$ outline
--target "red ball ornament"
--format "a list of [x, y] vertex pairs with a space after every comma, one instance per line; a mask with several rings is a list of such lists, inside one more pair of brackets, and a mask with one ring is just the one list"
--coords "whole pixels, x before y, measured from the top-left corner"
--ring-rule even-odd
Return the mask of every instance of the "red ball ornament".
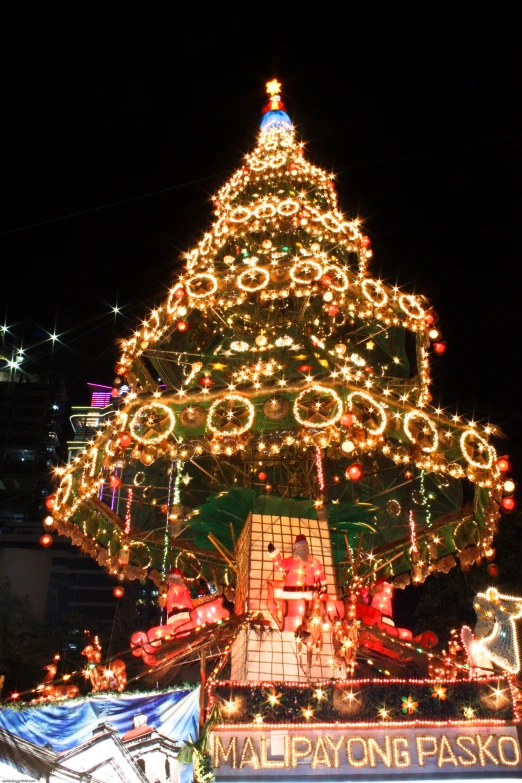
[[349, 480], [354, 481], [359, 481], [363, 476], [363, 470], [361, 464], [354, 463], [347, 468], [346, 472], [346, 476]]
[[445, 342], [435, 342], [433, 345], [434, 351], [439, 355], [443, 355], [446, 351], [447, 347]]
[[130, 446], [132, 442], [132, 438], [129, 432], [122, 432], [119, 437], [119, 443], [122, 448], [126, 448]]
[[487, 567], [487, 571], [490, 576], [493, 577], [497, 577], [499, 574], [499, 568], [497, 564], [495, 563], [490, 563]]
[[262, 471], [261, 471], [257, 474], [257, 479], [258, 477], [259, 481], [264, 482], [266, 481], [268, 477], [266, 473]]
[[289, 168], [290, 171], [294, 171], [297, 170], [297, 166], [295, 162], [291, 162], [293, 163], [290, 163]]
[[321, 277], [321, 282], [324, 287], [326, 287], [330, 286], [333, 281], [332, 275], [326, 274]]
[[425, 317], [425, 323], [429, 326], [430, 326], [434, 323], [435, 319], [433, 314], [432, 313], [428, 313]]
[[504, 511], [509, 513], [513, 511], [516, 507], [516, 503], [515, 499], [511, 496], [507, 497], [504, 497], [501, 502], [501, 506]]
[[313, 369], [312, 365], [307, 364], [303, 364], [305, 365], [302, 365], [298, 368], [298, 372], [305, 373], [309, 372]]
[[47, 497], [45, 501], [45, 505], [48, 510], [52, 510], [54, 507], [56, 499], [56, 495], [52, 494]]
[[361, 244], [365, 247], [369, 247], [371, 245], [371, 241], [369, 237], [368, 236], [364, 236], [361, 240]]
[[503, 457], [498, 458], [496, 462], [497, 467], [500, 472], [505, 473], [509, 471], [511, 467], [509, 460], [507, 456], [503, 456]]
[[341, 417], [340, 421], [342, 426], [345, 427], [351, 427], [354, 423], [354, 417], [351, 413], [346, 413], [341, 416]]
[[338, 305], [330, 304], [327, 309], [330, 316], [334, 316], [338, 315], [339, 311]]
[[189, 327], [189, 326], [188, 322], [184, 321], [180, 321], [177, 323], [177, 327], [178, 331], [182, 332], [182, 333], [187, 331]]
[[120, 487], [121, 487], [122, 483], [120, 478], [116, 475], [111, 475], [109, 481], [111, 488], [116, 489]]
[[118, 388], [114, 387], [111, 390], [111, 397], [115, 398], [119, 396], [120, 392]]
[[118, 599], [122, 598], [124, 596], [125, 592], [124, 588], [120, 586], [115, 586], [113, 589], [113, 596]]
[[184, 289], [180, 287], [176, 289], [174, 293], [174, 297], [179, 300], [183, 299], [186, 293]]
[[199, 384], [204, 387], [208, 388], [213, 385], [214, 385], [215, 381], [210, 378], [207, 377], [203, 377], [199, 379]]
[[335, 185], [335, 183], [331, 181], [329, 183], [328, 181], [327, 187], [330, 189], [334, 189]]
[[39, 539], [40, 545], [46, 548], [47, 548], [51, 546], [53, 542], [52, 536], [49, 534], [43, 534]]

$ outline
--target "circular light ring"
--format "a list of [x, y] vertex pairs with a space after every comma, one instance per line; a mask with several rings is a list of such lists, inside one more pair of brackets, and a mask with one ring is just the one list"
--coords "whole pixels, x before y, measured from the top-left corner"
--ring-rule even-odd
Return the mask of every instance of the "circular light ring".
[[322, 215], [320, 219], [324, 227], [335, 233], [336, 233], [342, 230], [342, 223], [337, 220], [334, 216], [329, 214], [324, 214], [326, 215]]
[[328, 287], [335, 291], [342, 292], [347, 290], [349, 286], [349, 282], [348, 278], [346, 274], [341, 268], [336, 265], [326, 265], [324, 268], [324, 273], [327, 274], [332, 273], [336, 277], [336, 281], [331, 283]]
[[[490, 469], [496, 460], [496, 450], [485, 439], [473, 430], [467, 430], [460, 436], [460, 447], [462, 455], [471, 466], [481, 469]], [[482, 445], [487, 451], [488, 457], [485, 463], [478, 462], [471, 456], [468, 450], [467, 442], [470, 437], [472, 437]]]
[[[255, 410], [253, 404], [246, 398], [240, 395], [234, 394], [229, 394], [215, 401], [209, 408], [207, 416], [207, 425], [212, 432], [219, 437], [224, 437], [240, 435], [248, 431], [251, 427], [253, 423], [255, 415]], [[240, 402], [244, 404], [248, 412], [247, 422], [242, 426], [233, 427], [225, 431], [220, 431], [215, 425], [213, 421], [213, 417], [218, 407], [228, 401], [233, 402]]]
[[428, 424], [430, 430], [433, 437], [433, 445], [429, 447], [421, 446], [423, 452], [430, 453], [437, 449], [439, 442], [439, 437], [437, 428], [426, 413], [419, 411], [411, 411], [405, 416], [403, 430], [412, 443], [417, 443], [417, 442], [410, 428], [410, 423], [416, 419], [420, 419]]
[[417, 320], [425, 318], [426, 313], [415, 296], [411, 295], [401, 295], [399, 298], [399, 304], [402, 310], [410, 317]]
[[[222, 236], [227, 233], [226, 221], [225, 217], [220, 217], [214, 226], [214, 236], [218, 238]], [[189, 267], [190, 270], [193, 267]]]
[[[211, 296], [216, 292], [218, 285], [216, 278], [212, 275], [208, 273], [199, 273], [186, 280], [185, 285], [187, 292], [192, 298], [201, 299]], [[195, 292], [191, 287], [199, 281], [206, 281], [210, 282], [210, 289], [200, 293]]]
[[[343, 406], [342, 401], [338, 394], [332, 389], [319, 385], [314, 385], [303, 390], [297, 397], [294, 402], [293, 411], [296, 421], [303, 426], [314, 429], [322, 429], [331, 426], [341, 417], [343, 410]], [[333, 416], [329, 419], [323, 422], [312, 422], [302, 418], [299, 410], [299, 406], [304, 397], [311, 392], [315, 392], [330, 396], [336, 405], [336, 410]]]
[[210, 252], [212, 244], [212, 239], [213, 239], [211, 234], [205, 234], [202, 240], [199, 245], [199, 251], [202, 255], [206, 255]]
[[278, 168], [286, 163], [286, 157], [283, 153], [279, 152], [274, 155], [267, 156], [267, 161], [268, 165], [272, 168]]
[[144, 483], [145, 479], [145, 473], [142, 471], [138, 471], [134, 476], [133, 480], [133, 484], [138, 487], [139, 486], [140, 486]]
[[232, 222], [236, 223], [240, 223], [244, 222], [250, 218], [252, 213], [250, 209], [246, 208], [247, 207], [238, 206], [229, 213], [228, 217]]
[[282, 201], [278, 204], [277, 211], [279, 214], [285, 217], [289, 217], [297, 213], [300, 207], [299, 203], [291, 199], [287, 199]]
[[174, 567], [182, 570], [180, 563], [180, 558], [185, 557], [190, 560], [194, 561], [197, 572], [196, 576], [192, 578], [187, 576], [183, 573], [183, 580], [190, 584], [193, 584], [199, 581], [202, 576], [201, 565], [200, 561], [195, 554], [189, 551], [183, 552], [180, 551], [176, 557]]
[[275, 216], [277, 211], [275, 205], [271, 203], [264, 203], [257, 206], [254, 210], [254, 216], [259, 219], [267, 219], [271, 218]]
[[[364, 297], [373, 304], [379, 307], [384, 306], [389, 299], [380, 282], [372, 279], [366, 279], [361, 282], [361, 287]], [[373, 289], [373, 294], [371, 293], [369, 289]], [[375, 295], [379, 296], [381, 299], [377, 299]]]
[[267, 168], [268, 164], [267, 162], [259, 160], [255, 161], [251, 161], [250, 164], [250, 168], [254, 171], [261, 171]]
[[[149, 560], [145, 563], [138, 566], [147, 570], [152, 564], [152, 559], [149, 548], [143, 541], [137, 540], [131, 540], [128, 545], [130, 550], [137, 547], [144, 547]], [[136, 555], [135, 555], [134, 559], [139, 561]], [[130, 560], [132, 558], [132, 551]]]
[[[147, 445], [150, 445], [162, 442], [172, 433], [175, 425], [175, 416], [173, 412], [168, 406], [156, 402], [142, 406], [134, 415], [129, 424], [129, 430], [137, 442]], [[167, 429], [155, 436], [148, 438], [143, 437], [136, 432], [136, 427], [142, 424], [141, 419], [146, 416], [148, 412], [155, 413], [161, 412], [163, 416], [168, 418]]]
[[69, 472], [63, 478], [57, 490], [54, 505], [54, 510], [59, 510], [68, 500], [72, 490], [72, 476]]
[[[293, 281], [302, 285], [307, 285], [314, 281], [316, 281], [323, 275], [323, 269], [321, 265], [315, 261], [308, 259], [304, 259], [295, 263], [293, 267], [290, 268], [289, 272], [290, 276]], [[309, 270], [314, 270], [315, 272], [313, 276], [309, 278], [303, 278], [298, 275]]]
[[[358, 391], [350, 394], [348, 398], [349, 409], [353, 414], [356, 423], [368, 430], [372, 435], [379, 435], [383, 433], [386, 427], [387, 421], [386, 411], [385, 411], [384, 406], [367, 393], [362, 391]], [[365, 425], [360, 421], [355, 413], [353, 413], [354, 408], [354, 406], [358, 403], [354, 399], [358, 396], [377, 409], [381, 417], [381, 422], [377, 428], [371, 428]]]
[[[253, 266], [247, 269], [240, 274], [237, 279], [237, 284], [240, 289], [249, 292], [256, 292], [266, 287], [270, 279], [270, 275], [264, 268]], [[261, 282], [248, 285], [244, 281], [249, 279], [253, 280], [260, 275], [262, 279]]]

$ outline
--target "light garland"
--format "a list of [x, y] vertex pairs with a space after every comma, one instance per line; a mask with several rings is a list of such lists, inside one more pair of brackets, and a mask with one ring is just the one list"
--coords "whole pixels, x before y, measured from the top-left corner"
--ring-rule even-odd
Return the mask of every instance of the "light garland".
[[[290, 269], [289, 272], [291, 279], [296, 283], [303, 285], [307, 285], [310, 283], [319, 279], [323, 273], [323, 267], [318, 263], [310, 259], [305, 259], [296, 262]], [[306, 275], [307, 272], [311, 273], [305, 277], [301, 277], [300, 274]]]
[[[383, 405], [377, 401], [368, 393], [361, 391], [351, 393], [348, 397], [348, 403], [350, 411], [352, 412], [357, 423], [369, 431], [373, 435], [379, 435], [383, 433], [386, 427], [387, 421], [386, 412]], [[357, 403], [354, 401], [357, 396], [361, 398], [377, 409], [381, 417], [381, 423], [375, 428], [371, 428], [361, 422], [355, 413], [353, 413], [354, 407]]]
[[[189, 296], [195, 299], [205, 299], [213, 295], [218, 290], [218, 283], [214, 275], [207, 273], [198, 273], [185, 281], [185, 287]], [[201, 293], [198, 293], [192, 288], [199, 283], [210, 283], [210, 287]]]
[[399, 297], [399, 305], [403, 311], [410, 317], [417, 320], [425, 318], [426, 313], [414, 295], [404, 294]]
[[[316, 429], [322, 429], [330, 426], [340, 419], [343, 410], [342, 401], [338, 394], [332, 389], [319, 385], [314, 385], [303, 390], [297, 397], [294, 402], [293, 411], [296, 421], [300, 424], [306, 427]], [[336, 406], [336, 411], [330, 418], [325, 421], [314, 422], [301, 417], [299, 407], [306, 395], [312, 392], [329, 396]]]
[[[129, 428], [132, 435], [137, 442], [146, 445], [159, 443], [165, 440], [173, 432], [175, 424], [175, 416], [173, 411], [168, 407], [160, 403], [151, 403], [139, 408], [130, 421]], [[168, 419], [166, 430], [155, 436], [149, 437], [142, 437], [136, 430], [138, 426], [145, 427], [147, 421], [141, 421], [149, 415], [154, 414], [158, 415], [158, 412], [163, 413], [164, 417]]]
[[[495, 450], [483, 437], [473, 430], [467, 430], [460, 436], [460, 449], [463, 456], [471, 466], [482, 469], [490, 469], [496, 460], [496, 454]], [[487, 460], [484, 464], [473, 459], [468, 450], [467, 442], [471, 436], [476, 439], [487, 453], [488, 455]]]
[[[266, 287], [270, 279], [269, 273], [263, 268], [255, 266], [251, 266], [240, 274], [237, 279], [237, 284], [240, 289], [249, 292], [256, 292]], [[249, 285], [243, 282], [248, 279], [254, 281]], [[259, 282], [254, 282], [257, 278], [261, 278]]]
[[57, 490], [53, 510], [59, 510], [67, 501], [71, 493], [72, 489], [72, 483], [73, 479], [71, 474], [67, 473], [63, 478]]
[[318, 485], [322, 494], [324, 491], [326, 486], [325, 481], [324, 469], [323, 465], [322, 452], [321, 448], [318, 445], [315, 450], [316, 460], [316, 466]]
[[417, 442], [410, 428], [410, 423], [417, 419], [420, 419], [427, 423], [433, 437], [433, 442], [431, 446], [421, 446], [423, 452], [430, 453], [436, 451], [439, 444], [439, 439], [437, 427], [435, 425], [427, 414], [421, 411], [411, 411], [404, 417], [404, 432], [412, 443], [417, 443]]
[[[364, 279], [361, 284], [362, 292], [366, 299], [376, 306], [378, 307], [382, 307], [388, 302], [388, 297], [381, 283], [378, 281], [371, 279]], [[375, 296], [381, 297], [377, 300]], [[373, 289], [373, 293], [371, 293], [371, 289]]]
[[125, 536], [129, 536], [131, 529], [131, 516], [132, 508], [133, 490], [129, 487], [127, 490], [126, 508], [124, 532]]
[[[246, 398], [237, 394], [230, 394], [215, 401], [209, 408], [207, 418], [207, 425], [212, 432], [219, 437], [234, 436], [240, 435], [248, 431], [251, 427], [253, 423], [255, 415], [255, 409], [251, 402]], [[220, 431], [218, 427], [214, 424], [213, 419], [214, 415], [219, 407], [227, 403], [241, 402], [244, 405], [248, 413], [247, 420], [244, 425], [235, 427], [230, 427], [225, 431]], [[233, 417], [233, 414], [228, 417]]]

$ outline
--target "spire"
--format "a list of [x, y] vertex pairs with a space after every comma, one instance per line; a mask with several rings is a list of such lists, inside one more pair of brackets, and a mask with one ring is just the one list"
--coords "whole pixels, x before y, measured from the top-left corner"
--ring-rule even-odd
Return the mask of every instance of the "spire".
[[285, 107], [281, 99], [281, 84], [277, 79], [273, 79], [266, 84], [266, 91], [269, 96], [269, 100], [263, 110], [263, 118], [261, 122], [261, 130], [264, 132], [274, 129], [279, 129], [292, 130], [292, 125], [291, 121], [285, 110]]

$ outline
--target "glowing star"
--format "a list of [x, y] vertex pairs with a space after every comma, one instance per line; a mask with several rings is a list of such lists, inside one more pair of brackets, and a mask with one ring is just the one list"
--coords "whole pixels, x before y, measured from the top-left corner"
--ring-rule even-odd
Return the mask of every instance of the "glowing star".
[[309, 707], [305, 708], [302, 708], [302, 713], [304, 717], [308, 720], [312, 718], [314, 713], [312, 709]]
[[263, 716], [260, 714], [256, 714], [254, 717], [254, 723], [259, 726], [263, 724]]
[[402, 697], [402, 701], [403, 703], [402, 708], [402, 712], [406, 714], [412, 715], [413, 713], [418, 711], [418, 706], [419, 706], [418, 702], [414, 701], [412, 695], [407, 697]]
[[437, 686], [431, 689], [432, 693], [432, 698], [435, 698], [441, 700], [446, 700], [447, 698], [446, 692], [447, 690], [446, 688], [439, 686]]
[[216, 371], [222, 371], [228, 366], [218, 362], [211, 365], [212, 369]]
[[266, 89], [267, 93], [271, 96], [279, 95], [281, 91], [281, 84], [276, 78], [266, 83]]
[[388, 710], [384, 707], [383, 707], [378, 710], [379, 717], [384, 720], [388, 719], [389, 717], [389, 710]]
[[473, 605], [477, 614], [478, 620], [475, 630], [475, 637], [471, 643], [472, 651], [471, 662], [477, 657], [476, 653], [480, 650], [484, 651], [494, 663], [510, 673], [515, 674], [520, 670], [520, 661], [515, 620], [522, 617], [522, 598], [500, 594], [496, 588], [490, 587], [483, 593], [477, 594]]
[[475, 713], [474, 709], [468, 706], [464, 708], [464, 717], [469, 720], [473, 719], [475, 715]]
[[278, 693], [274, 691], [271, 691], [268, 696], [268, 702], [271, 706], [275, 706], [280, 704], [280, 700], [282, 695], [282, 693]]

